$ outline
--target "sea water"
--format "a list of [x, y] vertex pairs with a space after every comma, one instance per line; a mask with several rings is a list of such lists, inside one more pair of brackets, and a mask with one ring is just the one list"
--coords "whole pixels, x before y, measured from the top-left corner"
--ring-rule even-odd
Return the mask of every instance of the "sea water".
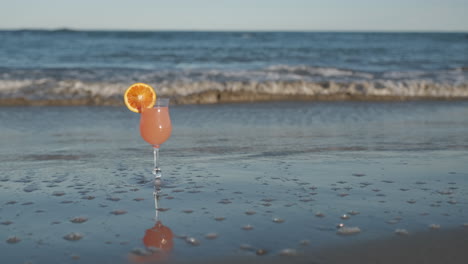
[[[467, 79], [468, 75], [468, 35], [464, 33], [381, 33], [363, 32], [359, 33], [321, 32], [210, 32], [132, 31], [15, 30], [0, 32], [0, 104], [118, 104], [122, 93], [132, 82], [144, 82], [155, 86], [159, 94], [177, 98], [210, 91], [244, 93], [262, 93], [275, 96], [328, 96], [333, 95], [382, 96], [404, 98], [420, 97], [453, 98], [468, 97]], [[200, 99], [186, 101], [192, 103]]]

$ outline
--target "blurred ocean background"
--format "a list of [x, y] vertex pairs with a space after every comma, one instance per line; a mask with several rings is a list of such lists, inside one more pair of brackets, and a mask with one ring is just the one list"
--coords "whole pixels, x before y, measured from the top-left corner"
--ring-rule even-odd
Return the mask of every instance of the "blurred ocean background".
[[[438, 98], [468, 98], [468, 33], [368, 33], [310, 32], [249, 32], [157, 31], [77, 31], [65, 30], [0, 30], [0, 105], [57, 104], [120, 104], [123, 91], [134, 82], [146, 82], [156, 87], [158, 93], [175, 98], [174, 102], [185, 103], [202, 103], [298, 98], [379, 99]], [[215, 92], [215, 98], [208, 96], [206, 92]], [[256, 98], [255, 94], [262, 94], [268, 97]]]

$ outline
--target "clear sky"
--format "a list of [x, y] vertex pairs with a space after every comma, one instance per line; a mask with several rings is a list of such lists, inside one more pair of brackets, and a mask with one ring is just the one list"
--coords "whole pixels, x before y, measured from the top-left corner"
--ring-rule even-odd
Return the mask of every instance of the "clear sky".
[[325, 31], [329, 30], [362, 31], [468, 31], [468, 0], [0, 0], [0, 29], [40, 28], [49, 29], [65, 28], [78, 29], [118, 29], [141, 30], [274, 30]]

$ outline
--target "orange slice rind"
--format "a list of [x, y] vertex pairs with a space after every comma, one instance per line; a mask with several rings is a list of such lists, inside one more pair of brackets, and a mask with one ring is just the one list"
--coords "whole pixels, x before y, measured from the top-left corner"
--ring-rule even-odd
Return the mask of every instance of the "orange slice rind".
[[124, 95], [124, 102], [128, 109], [132, 111], [137, 113], [141, 113], [145, 108], [152, 108], [154, 105], [157, 97], [155, 92], [153, 88], [147, 84], [141, 83], [135, 83], [129, 87], [126, 91]]

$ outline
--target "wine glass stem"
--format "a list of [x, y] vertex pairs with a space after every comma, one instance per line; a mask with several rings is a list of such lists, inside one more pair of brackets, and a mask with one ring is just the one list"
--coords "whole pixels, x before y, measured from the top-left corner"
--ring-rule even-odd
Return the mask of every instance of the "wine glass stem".
[[155, 219], [156, 221], [159, 220], [159, 214], [158, 216], [159, 208], [159, 204], [160, 192], [160, 188], [159, 186], [155, 184], [154, 189], [153, 196], [154, 194], [155, 210]]
[[162, 174], [161, 170], [159, 166], [159, 147], [153, 147], [154, 159], [154, 164], [153, 175], [155, 176], [155, 180], [157, 180], [161, 178]]

